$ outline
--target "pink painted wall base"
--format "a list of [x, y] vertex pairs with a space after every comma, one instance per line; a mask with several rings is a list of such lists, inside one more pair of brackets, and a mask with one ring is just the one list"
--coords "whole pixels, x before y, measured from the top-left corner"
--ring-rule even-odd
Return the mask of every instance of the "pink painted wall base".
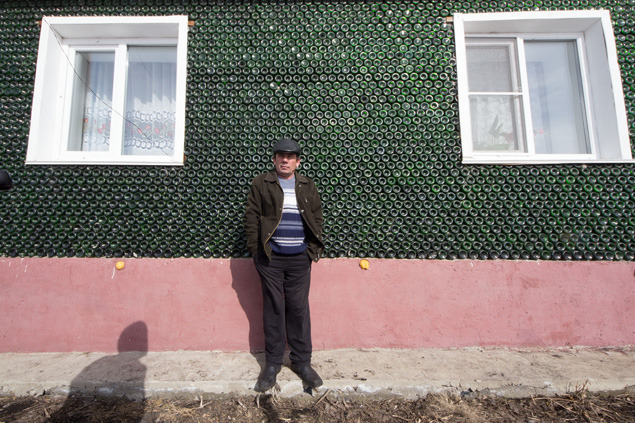
[[[635, 262], [568, 262], [488, 261], [370, 260], [370, 269], [362, 270], [357, 259], [324, 259], [313, 266], [311, 305], [314, 349], [389, 347], [396, 348], [420, 348], [482, 346], [508, 346], [512, 347], [577, 345], [594, 346], [635, 345]], [[0, 258], [0, 352], [115, 352], [121, 332], [133, 322], [144, 322], [148, 332], [148, 350], [153, 351], [188, 350], [257, 351], [263, 350], [261, 284], [250, 259], [124, 259], [125, 267], [119, 271], [115, 266], [119, 259], [40, 258]]]

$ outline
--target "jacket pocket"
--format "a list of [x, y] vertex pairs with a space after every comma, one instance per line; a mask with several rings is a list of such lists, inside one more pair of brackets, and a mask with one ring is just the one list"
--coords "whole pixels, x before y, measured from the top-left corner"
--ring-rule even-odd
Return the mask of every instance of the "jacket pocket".
[[277, 226], [278, 222], [276, 217], [261, 217], [261, 223], [260, 227], [261, 233], [260, 232], [261, 241], [263, 245], [271, 238]]

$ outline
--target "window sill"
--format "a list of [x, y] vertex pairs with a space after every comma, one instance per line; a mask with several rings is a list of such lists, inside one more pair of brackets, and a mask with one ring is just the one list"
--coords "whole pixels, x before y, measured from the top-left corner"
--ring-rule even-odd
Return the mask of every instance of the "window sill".
[[27, 160], [26, 165], [123, 165], [128, 166], [132, 165], [141, 166], [184, 166], [184, 160], [180, 161], [174, 160], [173, 161], [167, 160], [159, 160], [148, 158], [141, 159], [137, 157], [134, 157], [129, 160], [112, 160], [108, 161], [104, 160], [92, 160], [88, 159], [84, 160]]
[[589, 165], [600, 164], [628, 164], [635, 163], [635, 159], [590, 159], [586, 158], [580, 159], [564, 159], [560, 158], [556, 159], [526, 159], [498, 156], [490, 156], [486, 157], [464, 157], [462, 161], [463, 164], [492, 164], [515, 165], [531, 165], [535, 164], [539, 165], [546, 164], [585, 164]]

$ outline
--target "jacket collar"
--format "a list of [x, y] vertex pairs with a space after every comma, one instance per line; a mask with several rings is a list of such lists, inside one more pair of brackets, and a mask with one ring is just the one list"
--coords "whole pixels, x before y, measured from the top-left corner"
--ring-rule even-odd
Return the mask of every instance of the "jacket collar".
[[[277, 182], [278, 178], [275, 169], [268, 172], [265, 176], [265, 181], [270, 182]], [[308, 178], [303, 175], [302, 175], [296, 171], [295, 174], [295, 178], [297, 183], [304, 183], [304, 184], [308, 183]]]

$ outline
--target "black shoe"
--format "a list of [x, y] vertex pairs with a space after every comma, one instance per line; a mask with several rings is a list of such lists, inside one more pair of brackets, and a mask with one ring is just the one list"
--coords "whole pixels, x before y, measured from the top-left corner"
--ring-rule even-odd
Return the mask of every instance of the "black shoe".
[[312, 388], [316, 388], [322, 385], [323, 381], [314, 369], [309, 364], [299, 365], [292, 365], [292, 370], [304, 381], [307, 386]]
[[254, 389], [255, 391], [263, 393], [270, 389], [275, 385], [276, 381], [276, 377], [280, 370], [282, 366], [276, 365], [266, 364], [263, 368], [259, 376]]

